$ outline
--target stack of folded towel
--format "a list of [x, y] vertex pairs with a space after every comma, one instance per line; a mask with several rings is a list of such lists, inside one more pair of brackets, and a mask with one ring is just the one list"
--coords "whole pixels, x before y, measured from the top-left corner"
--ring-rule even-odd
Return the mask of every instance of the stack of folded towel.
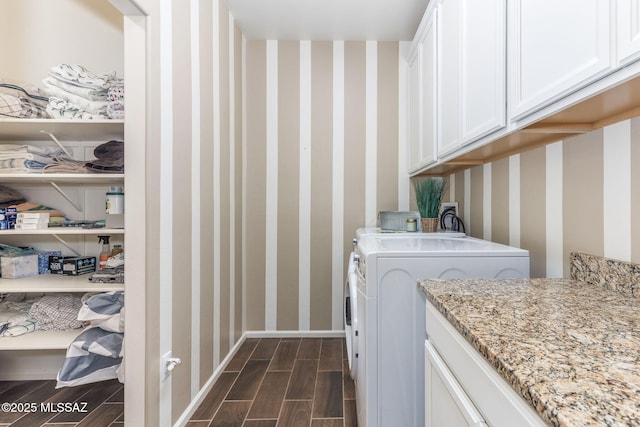
[[[99, 119], [124, 118], [124, 99], [123, 80], [116, 77], [116, 72], [95, 75], [81, 65], [65, 64], [59, 64], [51, 68], [49, 74], [43, 81], [49, 100], [47, 111], [51, 117], [61, 119]], [[116, 117], [108, 112], [111, 111], [122, 111], [122, 117]], [[116, 88], [113, 96], [109, 95], [112, 87]], [[117, 87], [121, 89], [121, 96], [117, 97], [118, 91]], [[120, 103], [114, 106], [115, 101]]]
[[64, 155], [64, 151], [57, 147], [36, 146], [26, 145], [0, 144], [0, 173], [41, 173], [46, 165], [53, 163], [55, 157]]
[[25, 85], [21, 86], [16, 84], [11, 84], [0, 79], [0, 117], [25, 118], [49, 118], [46, 109], [49, 100], [41, 94], [38, 88]]
[[124, 142], [120, 141], [112, 140], [97, 146], [94, 150], [95, 159], [87, 161], [78, 161], [61, 156], [56, 157], [53, 161], [44, 168], [44, 173], [120, 173], [124, 172]]

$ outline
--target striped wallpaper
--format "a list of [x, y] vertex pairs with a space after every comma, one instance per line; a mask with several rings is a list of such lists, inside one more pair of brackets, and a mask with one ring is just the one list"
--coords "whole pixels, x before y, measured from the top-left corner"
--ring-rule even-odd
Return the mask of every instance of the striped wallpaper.
[[[408, 203], [407, 178], [399, 144], [403, 79], [401, 55], [402, 43], [383, 42], [245, 41], [224, 2], [162, 0], [148, 8], [149, 15], [157, 25], [150, 30], [149, 115], [149, 182], [156, 183], [147, 192], [149, 261], [147, 294], [149, 323], [160, 326], [149, 331], [147, 345], [151, 353], [147, 394], [160, 398], [149, 402], [149, 425], [181, 424], [206, 393], [245, 331], [342, 331], [342, 299], [345, 263], [356, 227], [375, 224], [379, 210], [394, 210]], [[167, 353], [183, 361], [164, 382], [154, 368]]]
[[[243, 95], [243, 38], [224, 2], [162, 0], [145, 5], [152, 24], [149, 31], [148, 152], [147, 228], [149, 259], [146, 295], [148, 310], [147, 346], [149, 350], [146, 425], [164, 425], [182, 424], [196, 403], [208, 390], [222, 365], [244, 333], [243, 251]], [[160, 378], [158, 368], [167, 353], [183, 361], [165, 381]]]
[[462, 171], [449, 176], [450, 187], [449, 198], [458, 201], [470, 235], [522, 247], [531, 251], [531, 276], [536, 277], [569, 277], [569, 252], [579, 251], [636, 263], [640, 262], [640, 224], [635, 219], [640, 218], [640, 168], [632, 166], [640, 165], [640, 118], [634, 118], [537, 149]]
[[342, 293], [345, 263], [355, 229], [366, 224], [375, 225], [378, 211], [398, 209], [400, 175], [398, 165], [400, 44], [396, 42], [246, 41], [246, 90], [244, 104], [246, 108], [246, 183], [245, 206], [246, 212], [246, 330], [271, 331], [342, 330]]

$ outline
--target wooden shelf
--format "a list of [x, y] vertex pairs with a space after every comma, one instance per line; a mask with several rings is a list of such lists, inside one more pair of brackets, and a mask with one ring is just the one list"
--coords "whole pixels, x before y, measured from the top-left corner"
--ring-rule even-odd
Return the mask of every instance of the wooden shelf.
[[84, 329], [81, 328], [68, 331], [45, 331], [39, 330], [16, 337], [0, 337], [0, 351], [7, 350], [44, 350], [48, 349], [57, 350], [55, 349], [65, 350]]
[[93, 283], [88, 280], [91, 274], [85, 274], [78, 276], [71, 276], [52, 274], [44, 274], [16, 279], [4, 279], [0, 278], [0, 293], [25, 292], [29, 293], [58, 292], [99, 292], [124, 291], [124, 284], [120, 283]]
[[37, 230], [18, 230], [14, 229], [10, 230], [0, 230], [0, 236], [5, 235], [118, 235], [126, 233], [124, 229], [98, 228], [92, 228], [86, 229], [78, 227], [50, 227], [52, 228]]
[[124, 132], [124, 120], [69, 120], [47, 119], [10, 119], [2, 118], [0, 121], [0, 140], [9, 141], [50, 141], [50, 137], [40, 131], [48, 132], [54, 135], [64, 144], [65, 141], [97, 141], [122, 140]]
[[57, 184], [72, 184], [75, 186], [86, 186], [98, 184], [102, 185], [112, 183], [116, 183], [120, 184], [124, 182], [124, 174], [71, 174], [48, 174], [44, 173], [24, 174], [4, 174], [0, 173], [0, 183], [38, 184], [55, 182]]

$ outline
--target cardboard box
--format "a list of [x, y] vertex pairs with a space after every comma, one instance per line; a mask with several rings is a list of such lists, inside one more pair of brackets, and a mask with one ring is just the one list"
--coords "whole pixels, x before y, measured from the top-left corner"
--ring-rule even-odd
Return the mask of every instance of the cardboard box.
[[97, 264], [96, 261], [96, 257], [86, 257], [60, 256], [49, 256], [49, 269], [51, 274], [57, 274], [70, 275], [74, 276], [84, 274], [95, 272]]
[[38, 257], [38, 274], [45, 274], [49, 273], [49, 257], [54, 256], [61, 257], [61, 251], [43, 251], [37, 253]]
[[105, 224], [106, 228], [119, 229], [125, 228], [124, 227], [124, 214], [107, 214]]
[[0, 257], [0, 275], [4, 278], [19, 278], [31, 276], [38, 274], [38, 254], [28, 254], [30, 255], [14, 256], [11, 257], [5, 256]]

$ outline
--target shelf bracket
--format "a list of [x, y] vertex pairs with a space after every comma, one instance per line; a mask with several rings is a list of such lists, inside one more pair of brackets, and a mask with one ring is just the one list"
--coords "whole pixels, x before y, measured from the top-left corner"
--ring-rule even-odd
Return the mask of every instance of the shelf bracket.
[[59, 187], [54, 181], [50, 182], [51, 186], [66, 200], [79, 212], [82, 212], [82, 208], [79, 206], [73, 201], [70, 198], [64, 191], [63, 189]]
[[64, 153], [71, 159], [73, 159], [73, 157], [70, 153], [60, 142], [52, 133], [46, 131], [40, 130], [41, 133], [49, 135], [51, 139], [55, 142], [58, 147], [63, 150]]
[[51, 235], [55, 238], [68, 249], [77, 256], [81, 256], [81, 254], [74, 249], [64, 240], [56, 234], [53, 234]]

